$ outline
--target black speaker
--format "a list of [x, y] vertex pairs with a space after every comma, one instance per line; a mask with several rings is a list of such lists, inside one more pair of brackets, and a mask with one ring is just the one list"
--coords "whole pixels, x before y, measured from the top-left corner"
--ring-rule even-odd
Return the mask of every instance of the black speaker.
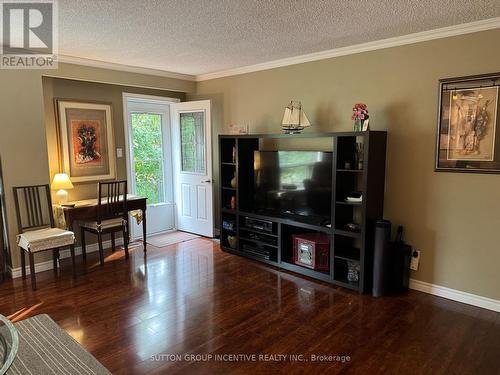
[[391, 265], [391, 222], [386, 220], [381, 220], [376, 223], [374, 245], [374, 258], [373, 281], [372, 294], [376, 297], [387, 295], [390, 293], [389, 280]]
[[412, 251], [412, 247], [403, 241], [403, 227], [399, 225], [397, 232], [396, 238], [391, 247], [391, 260], [390, 289], [391, 293], [395, 293], [395, 294], [403, 292], [407, 290], [409, 286], [410, 268], [411, 257]]

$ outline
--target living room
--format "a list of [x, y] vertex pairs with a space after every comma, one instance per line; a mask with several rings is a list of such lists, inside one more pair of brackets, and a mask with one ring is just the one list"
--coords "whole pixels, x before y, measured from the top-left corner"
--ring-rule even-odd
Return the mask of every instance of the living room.
[[[1, 2], [3, 32], [0, 77], [0, 154], [1, 258], [0, 311], [4, 332], [4, 370], [10, 373], [79, 373], [73, 366], [84, 363], [90, 373], [244, 373], [248, 372], [347, 373], [498, 373], [500, 336], [499, 243], [500, 135], [498, 113], [500, 6], [497, 1], [349, 2], [312, 1], [202, 2], [112, 1], [108, 2], [69, 1]], [[29, 345], [45, 346], [35, 355]], [[48, 350], [56, 343], [65, 350]]]

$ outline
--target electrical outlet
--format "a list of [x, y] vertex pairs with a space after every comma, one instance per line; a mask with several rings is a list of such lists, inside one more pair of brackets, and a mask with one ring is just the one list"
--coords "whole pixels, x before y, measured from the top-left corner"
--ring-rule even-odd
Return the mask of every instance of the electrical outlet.
[[413, 249], [412, 252], [410, 267], [411, 270], [417, 271], [419, 266], [420, 258], [420, 250]]
[[123, 156], [123, 150], [122, 148], [118, 148], [116, 149], [117, 157], [118, 158], [122, 158]]

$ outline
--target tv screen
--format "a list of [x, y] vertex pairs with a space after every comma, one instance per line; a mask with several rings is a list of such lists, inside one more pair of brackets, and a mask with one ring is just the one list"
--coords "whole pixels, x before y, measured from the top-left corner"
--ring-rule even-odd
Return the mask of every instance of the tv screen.
[[254, 206], [257, 211], [265, 211], [304, 216], [315, 216], [329, 219], [331, 211], [332, 159], [332, 152], [292, 151], [254, 151]]

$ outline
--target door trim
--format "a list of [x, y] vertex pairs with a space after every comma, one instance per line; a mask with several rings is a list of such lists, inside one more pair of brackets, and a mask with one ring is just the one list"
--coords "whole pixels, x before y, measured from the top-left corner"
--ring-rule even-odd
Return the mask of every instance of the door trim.
[[[129, 120], [128, 116], [129, 104], [129, 100], [136, 99], [137, 102], [142, 102], [146, 104], [172, 105], [181, 102], [180, 98], [175, 98], [132, 93], [122, 92], [123, 112], [123, 121], [125, 140], [125, 153], [124, 155], [126, 163], [128, 186], [128, 193], [130, 193], [133, 186], [131, 170], [131, 166], [132, 150], [130, 146], [131, 136], [129, 129]], [[170, 135], [172, 138], [172, 107], [170, 107]], [[135, 236], [131, 232], [131, 237], [133, 240], [142, 238], [142, 232]], [[175, 174], [172, 169], [173, 186], [175, 187]], [[174, 230], [177, 225], [176, 217], [174, 214]]]

